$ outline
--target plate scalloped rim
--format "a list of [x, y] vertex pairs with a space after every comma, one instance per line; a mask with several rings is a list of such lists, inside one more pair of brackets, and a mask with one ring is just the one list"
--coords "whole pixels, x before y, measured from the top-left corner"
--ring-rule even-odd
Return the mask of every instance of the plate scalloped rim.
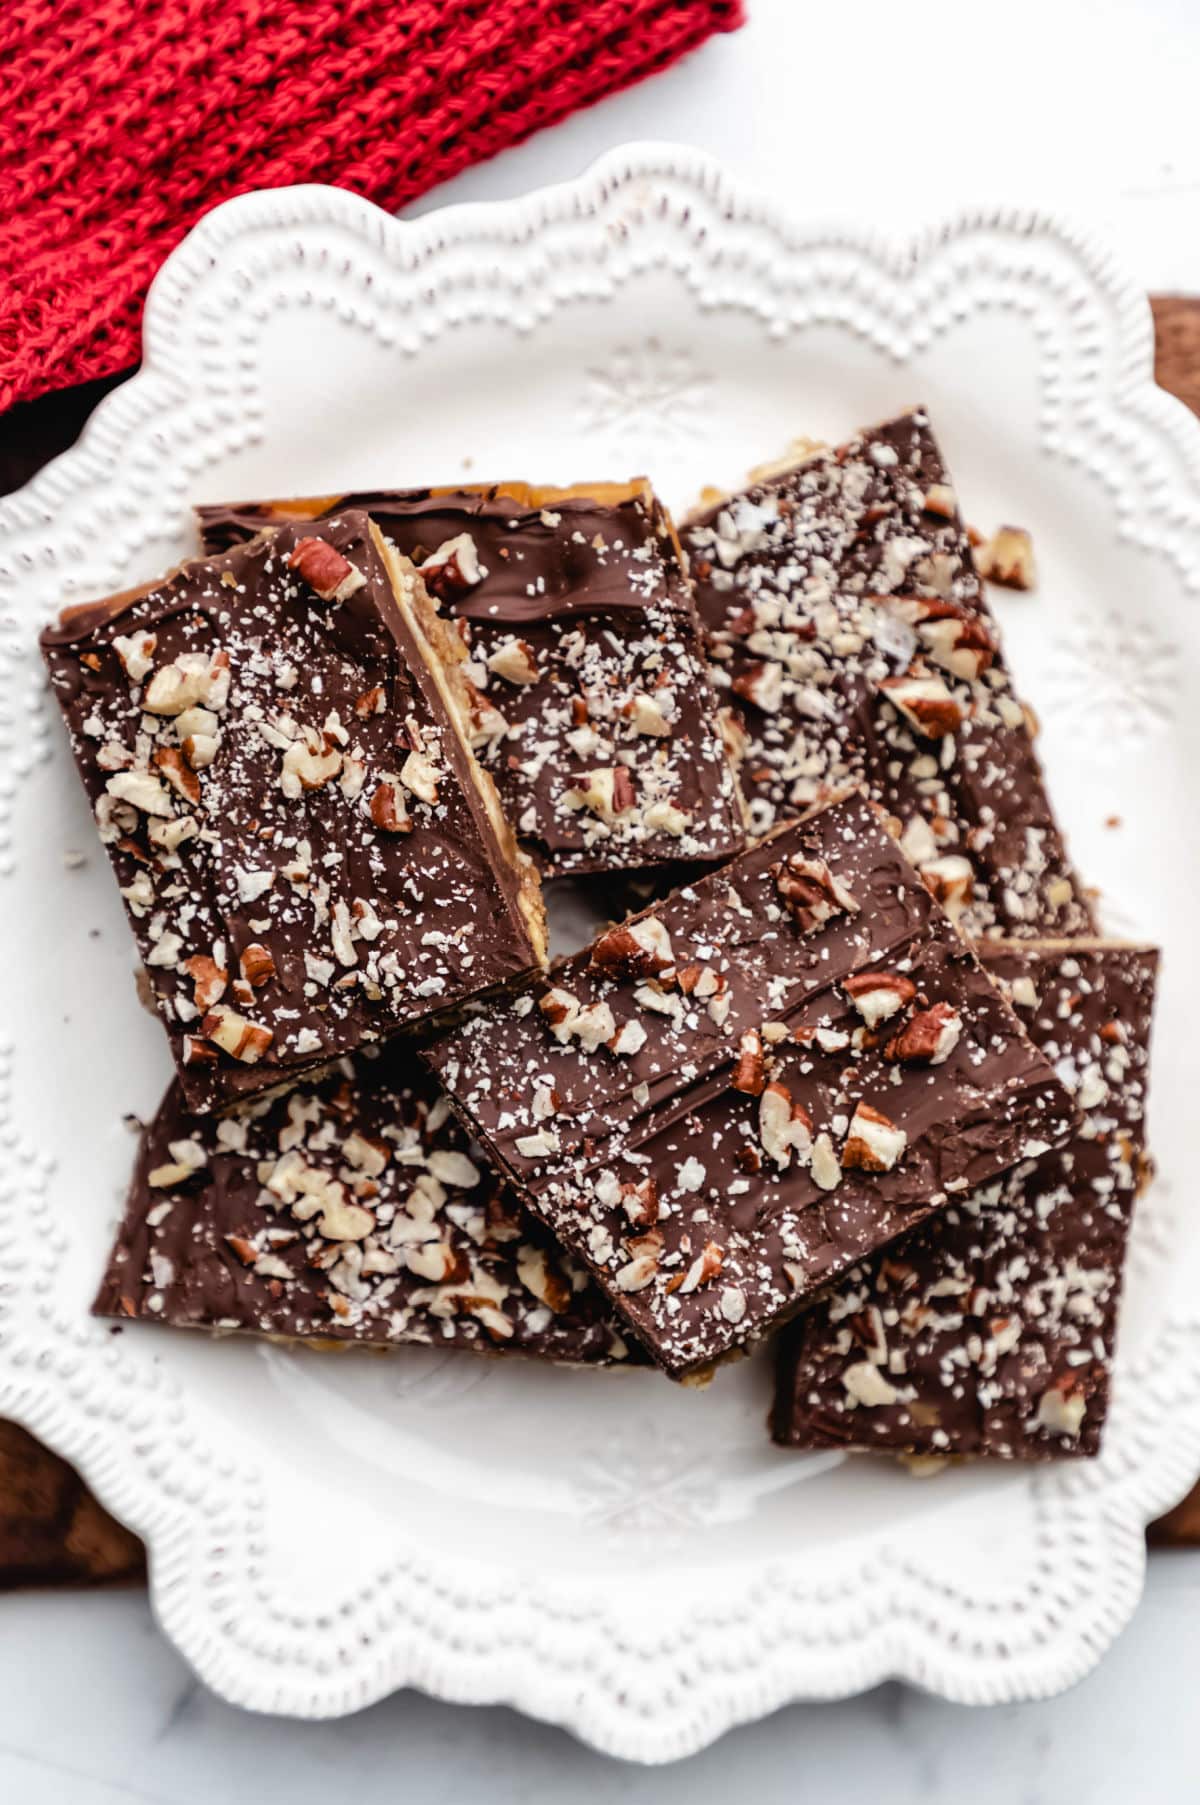
[[[398, 1547], [371, 1600], [366, 1629], [329, 1659], [307, 1648], [296, 1617], [239, 1575], [228, 1551], [253, 1546], [263, 1527], [261, 1473], [220, 1450], [197, 1446], [184, 1390], [163, 1364], [133, 1387], [119, 1355], [57, 1307], [47, 1275], [66, 1235], [49, 1202], [52, 1165], [14, 1119], [8, 1050], [0, 1051], [0, 1406], [63, 1452], [150, 1546], [153, 1606], [164, 1629], [210, 1686], [245, 1707], [319, 1718], [355, 1710], [408, 1683], [449, 1700], [508, 1703], [617, 1755], [650, 1762], [676, 1758], [792, 1699], [843, 1697], [895, 1676], [969, 1703], [1053, 1694], [1088, 1671], [1130, 1617], [1142, 1589], [1145, 1523], [1180, 1497], [1200, 1465], [1200, 1320], [1173, 1318], [1123, 1375], [1104, 1458], [1088, 1467], [1030, 1473], [1040, 1543], [1008, 1597], [982, 1604], [885, 1541], [863, 1567], [814, 1580], [773, 1558], [749, 1595], [714, 1597], [683, 1623], [648, 1630], [607, 1601], [531, 1596], [501, 1574], [488, 1586], [457, 1563]], [[1200, 422], [1153, 384], [1153, 333], [1146, 301], [1086, 235], [1042, 214], [966, 212], [905, 245], [837, 227], [803, 232], [696, 151], [656, 144], [615, 150], [577, 181], [512, 202], [464, 206], [401, 223], [342, 190], [306, 186], [241, 196], [212, 211], [164, 265], [147, 302], [143, 370], [98, 408], [81, 442], [0, 507], [1, 691], [0, 870], [16, 865], [8, 828], [18, 781], [48, 750], [50, 727], [29, 659], [30, 609], [19, 593], [70, 589], [55, 573], [69, 563], [86, 593], [90, 548], [102, 532], [128, 552], [149, 529], [129, 526], [129, 505], [170, 508], [205, 461], [255, 442], [266, 429], [239, 318], [269, 318], [277, 262], [311, 257], [349, 317], [407, 353], [460, 321], [500, 320], [526, 333], [575, 296], [616, 296], [626, 275], [654, 263], [675, 268], [702, 310], [735, 301], [779, 336], [821, 319], [849, 328], [898, 361], [921, 349], [961, 307], [1010, 305], [1030, 315], [1043, 353], [1038, 429], [1042, 449], [1105, 485], [1118, 537], [1168, 558], [1185, 593], [1200, 590]], [[155, 490], [154, 440], [167, 424], [188, 453], [165, 501]], [[28, 1317], [19, 1304], [29, 1287], [42, 1299]]]

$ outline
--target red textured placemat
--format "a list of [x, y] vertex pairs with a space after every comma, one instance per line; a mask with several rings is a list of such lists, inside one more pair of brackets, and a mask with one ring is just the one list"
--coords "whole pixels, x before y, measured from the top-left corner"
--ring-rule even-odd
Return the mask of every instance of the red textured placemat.
[[0, 123], [0, 411], [34, 396], [121, 370], [136, 361], [145, 289], [168, 252], [211, 205], [248, 189], [319, 180], [352, 189], [393, 210], [431, 187], [577, 108], [660, 69], [714, 33], [742, 23], [742, 0], [7, 0], [0, 8], [0, 60], [5, 98]]

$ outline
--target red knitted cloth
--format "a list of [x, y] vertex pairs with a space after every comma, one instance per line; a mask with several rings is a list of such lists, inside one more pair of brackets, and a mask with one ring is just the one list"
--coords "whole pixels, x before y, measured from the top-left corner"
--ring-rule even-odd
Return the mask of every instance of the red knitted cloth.
[[0, 7], [0, 64], [6, 101], [0, 114], [0, 407], [129, 366], [138, 358], [141, 309], [149, 282], [169, 251], [208, 208], [240, 191], [304, 181], [336, 182], [391, 209], [578, 107], [667, 65], [713, 33], [742, 23], [742, 0], [5, 0]]

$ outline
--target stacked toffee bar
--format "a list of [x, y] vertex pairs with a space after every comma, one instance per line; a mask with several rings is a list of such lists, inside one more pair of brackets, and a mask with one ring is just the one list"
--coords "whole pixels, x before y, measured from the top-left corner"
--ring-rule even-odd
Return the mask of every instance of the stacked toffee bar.
[[895, 1248], [854, 1270], [788, 1331], [781, 1347], [772, 1431], [779, 1442], [797, 1448], [849, 1447], [928, 1455], [981, 1455], [1028, 1459], [1097, 1452], [1107, 1405], [1123, 1264], [1133, 1205], [1147, 1174], [1144, 1128], [1149, 1042], [1158, 954], [1137, 946], [1078, 941], [997, 945], [984, 951], [985, 962], [1074, 1096], [1081, 1118], [1069, 1141], [1013, 1168], [993, 1183], [955, 1202]]
[[1046, 794], [1026, 710], [1014, 695], [953, 491], [926, 415], [913, 411], [832, 450], [819, 449], [714, 505], [685, 528], [699, 609], [710, 636], [715, 676], [726, 706], [726, 731], [738, 764], [750, 830], [757, 835], [851, 784], [859, 784], [893, 816], [904, 849], [967, 935], [1075, 935], [1095, 931], [1089, 907], [1072, 870]]
[[587, 950], [480, 1010], [426, 1052], [458, 1109], [525, 1202], [583, 1261], [657, 1362], [675, 1377], [707, 1364], [789, 1315], [862, 1256], [1013, 1164], [1063, 1142], [1074, 1124], [1071, 1098], [864, 797], [854, 795], [765, 840], [727, 866], [604, 934]]
[[132, 594], [71, 611], [42, 637], [44, 655], [190, 1107], [198, 1112], [222, 1106], [428, 1019], [463, 998], [526, 969], [545, 954], [538, 875], [519, 849], [468, 743], [467, 700], [457, 678], [457, 647], [440, 623], [419, 576], [361, 511], [318, 523], [311, 532], [288, 526]]
[[411, 1342], [491, 1350], [510, 1349], [573, 1363], [639, 1359], [584, 1272], [516, 1202], [471, 1143], [408, 1041], [399, 1039], [276, 1096], [249, 1100], [221, 1118], [192, 1116], [175, 1084], [143, 1138], [124, 1219], [95, 1308], [100, 1314], [268, 1336], [378, 1345]]

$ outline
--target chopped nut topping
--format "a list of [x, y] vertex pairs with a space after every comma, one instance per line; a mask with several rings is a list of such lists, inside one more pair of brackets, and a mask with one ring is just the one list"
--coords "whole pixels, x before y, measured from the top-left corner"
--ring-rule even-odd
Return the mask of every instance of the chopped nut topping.
[[766, 1085], [764, 1050], [762, 1037], [758, 1029], [749, 1029], [742, 1034], [739, 1041], [738, 1054], [730, 1080], [733, 1089], [752, 1096], [761, 1095]]
[[258, 1063], [274, 1038], [270, 1030], [252, 1023], [226, 1005], [218, 1005], [203, 1016], [202, 1029], [207, 1038], [235, 1059], [248, 1064]]
[[440, 773], [437, 766], [425, 752], [413, 750], [406, 758], [399, 774], [400, 782], [423, 802], [432, 806], [438, 803], [438, 780]]
[[260, 943], [251, 943], [243, 951], [240, 957], [241, 972], [246, 982], [255, 988], [261, 987], [276, 976], [276, 967], [274, 959], [269, 949]]
[[847, 1367], [842, 1374], [842, 1382], [854, 1403], [867, 1408], [878, 1407], [894, 1404], [898, 1397], [897, 1391], [878, 1366], [869, 1361], [861, 1361]]
[[939, 1002], [913, 1016], [900, 1033], [889, 1041], [885, 1051], [887, 1058], [894, 1061], [922, 1062], [934, 1065], [943, 1063], [958, 1044], [962, 1030], [962, 1018], [949, 1003]]
[[842, 989], [848, 995], [869, 1029], [873, 1030], [882, 1022], [889, 1019], [905, 1007], [915, 997], [915, 986], [909, 979], [899, 974], [879, 972], [853, 974], [842, 980]]
[[369, 1209], [345, 1200], [340, 1186], [336, 1188], [338, 1194], [331, 1196], [317, 1222], [318, 1230], [322, 1236], [335, 1241], [356, 1241], [364, 1239], [375, 1228], [375, 1217]]
[[474, 539], [465, 531], [442, 543], [420, 566], [420, 574], [429, 593], [441, 600], [451, 599], [475, 587], [487, 577], [488, 571], [481, 565]]
[[660, 704], [654, 697], [639, 692], [631, 701], [629, 719], [634, 733], [655, 737], [667, 737], [672, 733], [671, 725]]
[[169, 795], [157, 778], [145, 771], [121, 771], [108, 779], [105, 786], [108, 794], [120, 801], [126, 802], [147, 815], [170, 818], [174, 811]]
[[658, 1254], [652, 1251], [641, 1253], [620, 1268], [614, 1275], [614, 1283], [621, 1292], [631, 1293], [643, 1290], [653, 1282], [658, 1268]]
[[722, 1268], [724, 1256], [723, 1250], [716, 1242], [709, 1241], [688, 1269], [677, 1287], [681, 1295], [690, 1294], [709, 1282], [718, 1275]]
[[354, 714], [360, 720], [369, 719], [372, 715], [383, 712], [386, 707], [386, 692], [382, 684], [378, 684], [359, 695], [354, 702]]
[[978, 681], [994, 662], [997, 648], [994, 639], [978, 616], [947, 602], [919, 600], [905, 605], [913, 618], [917, 637], [928, 658], [955, 677], [968, 682]]
[[289, 744], [283, 755], [280, 786], [285, 796], [291, 799], [299, 798], [305, 790], [315, 790], [336, 778], [342, 768], [342, 753], [330, 736], [308, 727], [300, 737]]
[[855, 1168], [870, 1171], [889, 1171], [899, 1162], [907, 1144], [907, 1134], [887, 1116], [861, 1100], [856, 1107], [842, 1153], [841, 1162], [843, 1169]]
[[194, 804], [200, 802], [201, 788], [199, 777], [192, 768], [182, 748], [162, 747], [154, 752], [154, 764], [162, 773], [171, 788], [188, 802]]
[[559, 987], [553, 987], [543, 995], [538, 1006], [556, 1040], [564, 1044], [568, 1041], [580, 1011], [578, 1000], [570, 993]]
[[526, 1244], [520, 1249], [517, 1259], [517, 1272], [521, 1283], [547, 1308], [556, 1314], [561, 1314], [569, 1308], [572, 1295], [570, 1286], [559, 1272], [552, 1268], [543, 1249], [532, 1244]]
[[675, 838], [681, 837], [691, 824], [693, 817], [689, 812], [666, 800], [659, 800], [650, 804], [643, 812], [643, 822], [649, 832], [664, 832]]
[[780, 709], [783, 699], [783, 675], [781, 666], [773, 661], [759, 663], [734, 678], [732, 684], [734, 691], [764, 713], [775, 713]]
[[610, 1006], [605, 1002], [594, 1002], [579, 1009], [571, 1024], [570, 1032], [578, 1038], [584, 1050], [590, 1052], [601, 1045], [614, 1039], [616, 1035], [616, 1025]]
[[591, 949], [590, 964], [596, 969], [632, 976], [650, 976], [666, 970], [673, 962], [673, 954], [669, 933], [655, 916], [647, 916], [609, 929], [598, 938]]
[[206, 1013], [213, 1008], [225, 991], [228, 981], [228, 972], [209, 957], [196, 954], [183, 962], [182, 968], [194, 981], [194, 1002], [200, 1013]]
[[327, 540], [313, 537], [299, 539], [288, 556], [288, 562], [301, 578], [311, 586], [323, 601], [344, 602], [365, 585], [367, 577]]
[[925, 492], [922, 503], [924, 511], [947, 520], [955, 520], [957, 513], [957, 500], [953, 490], [948, 484], [936, 483], [930, 485]]
[[486, 662], [488, 669], [508, 682], [520, 686], [537, 683], [541, 676], [532, 647], [524, 640], [515, 637], [505, 642], [488, 655]]
[[129, 635], [114, 635], [112, 645], [131, 683], [141, 683], [152, 667], [153, 655], [156, 648], [156, 636], [148, 631]]
[[142, 706], [151, 713], [167, 716], [177, 716], [200, 704], [218, 712], [223, 708], [228, 695], [230, 676], [228, 655], [221, 650], [210, 656], [203, 653], [184, 653], [171, 663], [156, 670], [142, 698]]
[[811, 1163], [811, 1172], [813, 1180], [822, 1190], [834, 1190], [841, 1181], [842, 1169], [836, 1155], [828, 1132], [821, 1132], [815, 1139], [812, 1146]]
[[858, 913], [859, 906], [853, 895], [822, 859], [810, 859], [797, 851], [771, 869], [779, 892], [801, 932], [808, 933], [818, 930], [838, 913]]
[[594, 770], [587, 774], [585, 785], [571, 788], [564, 793], [563, 803], [571, 809], [587, 809], [604, 822], [611, 824], [635, 807], [636, 795], [628, 768], [622, 766]]
[[560, 1143], [556, 1131], [544, 1128], [529, 1135], [517, 1139], [515, 1143], [517, 1152], [526, 1158], [537, 1158], [549, 1155], [557, 1151]]
[[962, 724], [964, 717], [962, 708], [940, 677], [910, 674], [887, 679], [880, 684], [880, 691], [918, 734], [928, 739], [936, 739], [955, 732]]
[[1039, 1426], [1054, 1434], [1067, 1438], [1077, 1438], [1082, 1427], [1087, 1408], [1086, 1399], [1082, 1391], [1062, 1389], [1056, 1386], [1046, 1390], [1039, 1399], [1035, 1420]]
[[373, 824], [382, 831], [397, 834], [406, 834], [412, 831], [413, 823], [407, 811], [407, 807], [398, 776], [390, 774], [384, 776], [371, 796], [368, 811]]
[[944, 909], [951, 920], [956, 923], [960, 920], [974, 894], [974, 874], [969, 861], [960, 855], [948, 854], [920, 864], [919, 870], [921, 878], [927, 888]]
[[1012, 526], [1001, 526], [987, 543], [976, 552], [976, 563], [981, 575], [998, 584], [1024, 591], [1032, 590], [1036, 585], [1036, 570], [1031, 536], [1027, 530]]
[[788, 1168], [794, 1151], [802, 1163], [812, 1151], [812, 1120], [804, 1106], [794, 1101], [790, 1092], [781, 1082], [771, 1082], [762, 1092], [759, 1108], [759, 1135], [763, 1150], [781, 1170]]
[[633, 1056], [645, 1046], [648, 1037], [645, 1028], [634, 1019], [626, 1020], [607, 1043], [611, 1051], [621, 1056]]
[[635, 1183], [625, 1183], [620, 1186], [620, 1198], [622, 1206], [631, 1223], [637, 1228], [650, 1228], [658, 1221], [659, 1213], [658, 1187], [654, 1178], [648, 1177]]

